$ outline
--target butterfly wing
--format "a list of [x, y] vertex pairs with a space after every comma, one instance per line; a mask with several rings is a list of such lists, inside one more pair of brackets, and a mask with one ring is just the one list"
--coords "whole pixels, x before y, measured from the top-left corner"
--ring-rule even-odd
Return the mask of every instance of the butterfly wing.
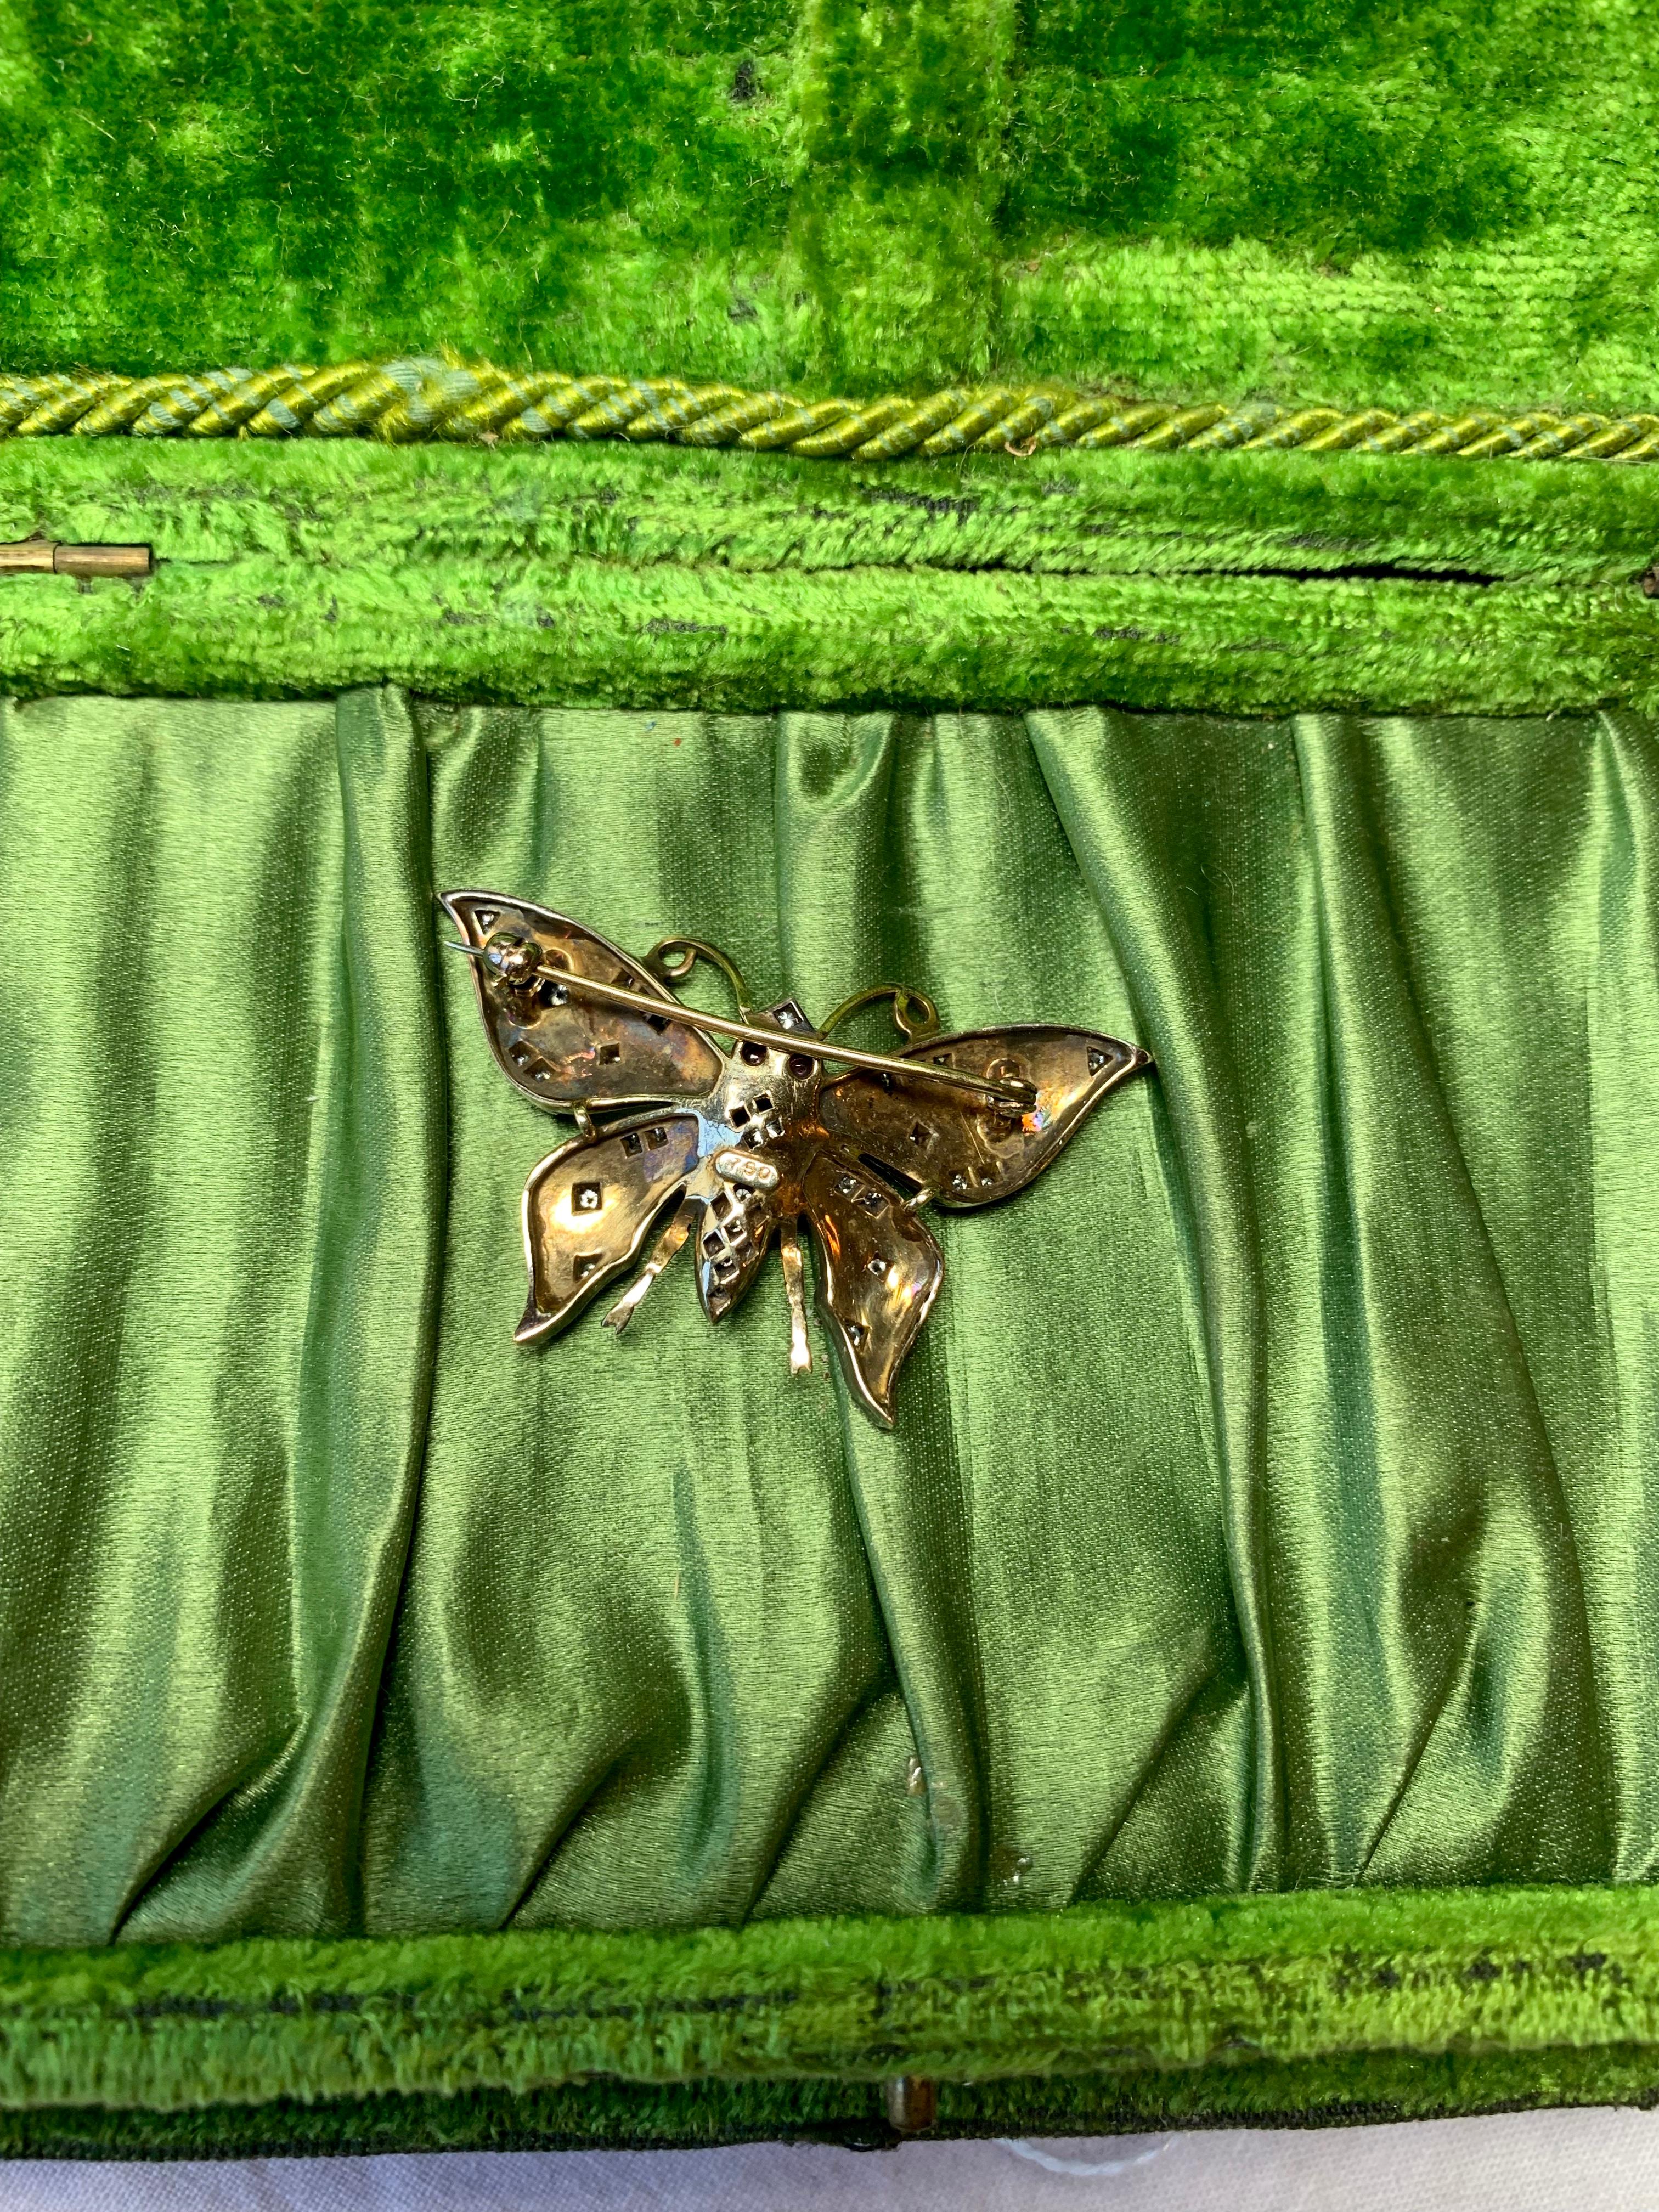
[[914, 1343], [944, 1277], [939, 1249], [913, 1208], [849, 1155], [824, 1149], [810, 1163], [801, 1190], [817, 1249], [818, 1300], [852, 1387], [874, 1417], [887, 1427], [893, 1424], [892, 1393], [898, 1370]]
[[[705, 1096], [718, 1080], [725, 1062], [718, 1050], [695, 1031], [659, 1016], [627, 1012], [558, 994], [558, 987], [543, 979], [515, 988], [478, 960], [471, 963], [484, 1025], [497, 1063], [517, 1085], [550, 1109], [633, 1107]], [[527, 939], [540, 950], [543, 965], [660, 997], [665, 994], [636, 960], [596, 934], [552, 910], [484, 891], [460, 890], [444, 895], [441, 902], [469, 947], [477, 951], [501, 932]]]
[[640, 1116], [591, 1137], [576, 1138], [541, 1161], [530, 1176], [522, 1200], [525, 1245], [531, 1284], [529, 1302], [515, 1337], [521, 1343], [534, 1342], [563, 1330], [597, 1292], [632, 1265], [653, 1224], [683, 1193], [699, 1167], [701, 1127], [695, 1115], [667, 1113], [656, 1118]]
[[1095, 1033], [1034, 1025], [939, 1036], [908, 1048], [899, 1057], [994, 1079], [1010, 1079], [1034, 1087], [1036, 1101], [1024, 1112], [987, 1100], [982, 1105], [936, 1085], [859, 1070], [822, 1086], [818, 1111], [824, 1127], [853, 1153], [887, 1165], [949, 1210], [971, 1209], [1000, 1200], [1029, 1184], [1048, 1164], [1091, 1110], [1118, 1085], [1151, 1063], [1149, 1055], [1133, 1044]]

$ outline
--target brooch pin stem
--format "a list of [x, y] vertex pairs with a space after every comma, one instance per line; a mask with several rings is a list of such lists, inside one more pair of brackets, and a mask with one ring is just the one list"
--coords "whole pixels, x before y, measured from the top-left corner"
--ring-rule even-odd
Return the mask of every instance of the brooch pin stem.
[[[1030, 1085], [1014, 1079], [990, 1080], [962, 1071], [844, 1046], [830, 1047], [823, 1038], [686, 1008], [678, 1001], [562, 969], [538, 966], [530, 973], [570, 995], [636, 1013], [647, 1009], [706, 1038], [731, 1037], [775, 1048], [784, 1040], [792, 1051], [814, 1060], [897, 1075], [910, 1082], [921, 1080], [945, 1089], [965, 1091], [1027, 1109], [1036, 1103], [1036, 1094]], [[452, 948], [487, 966], [484, 949], [447, 940]]]

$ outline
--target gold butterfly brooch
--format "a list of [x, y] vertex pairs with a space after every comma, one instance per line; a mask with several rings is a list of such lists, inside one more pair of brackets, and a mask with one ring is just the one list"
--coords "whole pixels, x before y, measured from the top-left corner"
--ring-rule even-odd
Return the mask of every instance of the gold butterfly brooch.
[[[793, 1000], [755, 1010], [739, 971], [722, 952], [694, 939], [666, 938], [640, 962], [565, 915], [489, 891], [456, 890], [441, 899], [470, 956], [485, 1030], [498, 1066], [538, 1104], [574, 1118], [580, 1133], [538, 1162], [525, 1188], [521, 1217], [531, 1294], [516, 1340], [531, 1345], [564, 1330], [596, 1295], [628, 1270], [663, 1223], [641, 1273], [604, 1319], [620, 1332], [681, 1246], [694, 1243], [700, 1302], [711, 1322], [724, 1319], [750, 1287], [776, 1233], [792, 1318], [791, 1370], [810, 1369], [800, 1224], [812, 1231], [820, 1305], [854, 1392], [879, 1423], [891, 1425], [894, 1382], [942, 1283], [944, 1258], [918, 1212], [927, 1203], [964, 1212], [1000, 1201], [1032, 1182], [1107, 1094], [1152, 1061], [1139, 1047], [1090, 1031], [1031, 1025], [941, 1036], [933, 1002], [901, 985], [860, 992], [816, 1029]], [[834, 1030], [860, 1007], [889, 1000], [904, 1048], [890, 1055], [831, 1042]], [[721, 970], [737, 997], [735, 1018], [690, 1008], [672, 995], [702, 958]]]

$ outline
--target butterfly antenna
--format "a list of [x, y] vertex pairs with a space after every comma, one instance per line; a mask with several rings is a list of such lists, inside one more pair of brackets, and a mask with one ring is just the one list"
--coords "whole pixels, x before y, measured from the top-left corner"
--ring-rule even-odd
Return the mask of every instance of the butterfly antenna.
[[650, 1291], [656, 1280], [684, 1243], [696, 1221], [700, 1209], [695, 1202], [689, 1200], [683, 1202], [656, 1245], [646, 1267], [622, 1297], [604, 1317], [601, 1325], [621, 1334]]

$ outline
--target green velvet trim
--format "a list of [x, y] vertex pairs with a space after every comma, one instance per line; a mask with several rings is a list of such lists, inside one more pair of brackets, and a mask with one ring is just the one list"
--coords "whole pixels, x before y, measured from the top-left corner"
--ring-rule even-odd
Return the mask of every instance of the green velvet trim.
[[389, 679], [445, 698], [750, 709], [868, 702], [1018, 708], [1066, 700], [1258, 713], [1315, 708], [1501, 713], [1659, 702], [1653, 647], [1659, 612], [1638, 580], [1659, 547], [1659, 478], [1644, 471], [1418, 469], [1367, 457], [1067, 455], [836, 467], [784, 458], [574, 446], [529, 452], [238, 444], [191, 447], [122, 441], [0, 447], [0, 535], [152, 542], [159, 571], [139, 586], [22, 575], [0, 582], [0, 675], [11, 690], [300, 696]]
[[[166, 2113], [76, 2106], [0, 2112], [0, 2157], [206, 2159], [423, 2151], [702, 2148], [741, 2142], [805, 2139], [865, 2148], [896, 2145], [879, 2085], [815, 2080], [713, 2081], [661, 2086], [596, 2080], [557, 2089], [312, 2100], [281, 2099], [254, 2106], [213, 2105]], [[1107, 2135], [1221, 2127], [1328, 2127], [1448, 2118], [1548, 2106], [1659, 2104], [1659, 2058], [1638, 2047], [1583, 2052], [1364, 2056], [1283, 2066], [1244, 2059], [1224, 2070], [1114, 2072], [940, 2086], [937, 2135], [945, 2136]]]
[[[0, 1963], [0, 2110], [45, 2118], [9, 2124], [14, 2148], [98, 2138], [178, 2148], [208, 2131], [221, 2149], [318, 2139], [362, 2148], [379, 2140], [701, 2139], [869, 2119], [872, 2100], [786, 2094], [786, 2083], [871, 2083], [901, 2070], [943, 2079], [946, 2128], [1138, 2126], [1200, 2118], [1352, 2118], [1538, 2101], [1650, 2097], [1659, 2082], [1659, 1895], [1631, 1888], [1311, 1893], [1204, 1902], [1092, 1905], [1055, 1914], [758, 1922], [734, 1930], [437, 1936], [406, 1942], [258, 1942], [6, 1954]], [[184, 2115], [176, 2129], [87, 2117], [90, 2106], [107, 2114]], [[286, 2099], [320, 2108], [309, 2121], [281, 2106]]]
[[839, 570], [852, 567], [1162, 576], [1293, 572], [1313, 576], [1389, 568], [1427, 580], [1452, 569], [1536, 586], [1635, 586], [1659, 551], [1659, 470], [1402, 467], [1364, 455], [1064, 453], [834, 467], [787, 457], [566, 444], [531, 452], [389, 448], [362, 441], [283, 445], [64, 441], [0, 446], [0, 537], [143, 538], [164, 562], [215, 567], [255, 554], [335, 570], [379, 565], [392, 578], [430, 558], [553, 563], [586, 556], [623, 569], [673, 564], [745, 572]]
[[0, 15], [0, 305], [9, 367], [134, 369], [456, 349], [505, 362], [867, 392], [974, 378], [1056, 376], [1170, 398], [1273, 397], [1334, 404], [1645, 407], [1659, 385], [1650, 280], [1658, 220], [1647, 180], [1659, 80], [1659, 42], [1640, 13], [1572, 0], [1378, 9], [1370, 0], [1296, 0], [1263, 14], [1205, 0], [1107, 9], [1073, 0], [639, 0], [347, 5], [203, 9], [179, 1], [78, 0], [68, 9], [4, 0]]

